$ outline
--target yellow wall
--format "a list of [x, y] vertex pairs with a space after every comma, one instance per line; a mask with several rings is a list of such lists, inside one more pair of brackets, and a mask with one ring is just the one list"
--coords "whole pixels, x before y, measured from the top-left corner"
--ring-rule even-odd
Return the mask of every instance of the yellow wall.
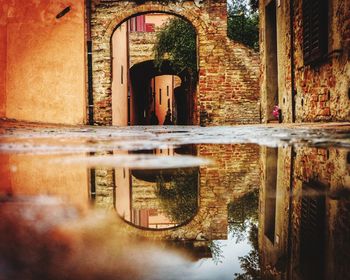
[[[12, 1], [0, 0], [0, 52], [0, 116], [20, 120], [56, 123], [81, 124], [85, 122], [86, 108], [85, 71], [85, 17], [84, 0], [61, 0], [51, 1], [29, 0], [25, 1], [17, 0]], [[72, 7], [70, 11], [60, 19], [56, 19], [56, 15], [68, 6]]]

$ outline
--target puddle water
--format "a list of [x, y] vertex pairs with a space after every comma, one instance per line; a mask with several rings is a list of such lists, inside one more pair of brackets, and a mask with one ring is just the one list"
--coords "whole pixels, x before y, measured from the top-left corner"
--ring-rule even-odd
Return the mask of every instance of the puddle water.
[[130, 127], [126, 128], [22, 126], [10, 123], [2, 126], [0, 141], [0, 279], [230, 279], [350, 279], [350, 128], [344, 125], [303, 127], [253, 126], [204, 128], [196, 127]]

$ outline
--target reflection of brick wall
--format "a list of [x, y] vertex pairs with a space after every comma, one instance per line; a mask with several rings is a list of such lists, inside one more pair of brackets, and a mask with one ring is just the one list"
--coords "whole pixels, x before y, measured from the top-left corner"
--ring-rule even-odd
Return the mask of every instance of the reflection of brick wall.
[[156, 190], [156, 183], [152, 182], [149, 182], [137, 179], [136, 178], [132, 176], [132, 205], [133, 209], [159, 209], [159, 200], [157, 199]]
[[[328, 49], [329, 57], [325, 58], [318, 66], [304, 66], [303, 55], [303, 47], [302, 0], [296, 0], [294, 3], [294, 21], [293, 25], [294, 35], [294, 60], [296, 99], [295, 97], [296, 118], [297, 122], [350, 120], [350, 98], [349, 94], [350, 80], [350, 62], [349, 58], [350, 44], [350, 1], [329, 1], [329, 16]], [[290, 19], [290, 1], [279, 1], [280, 5], [276, 8], [277, 16], [278, 77], [279, 105], [282, 110], [284, 121], [291, 122], [292, 118], [291, 70], [291, 42]], [[271, 1], [265, 0], [260, 2], [260, 20], [261, 76], [261, 91], [262, 113], [263, 118], [266, 122], [267, 115], [271, 113], [272, 109], [267, 107], [266, 100], [268, 93], [266, 90], [266, 60], [268, 55], [265, 51], [265, 12], [266, 4]]]
[[[260, 194], [259, 239], [259, 246], [263, 273], [267, 279], [280, 279], [284, 272], [289, 245], [291, 249], [291, 279], [300, 279], [300, 256], [302, 213], [302, 200], [303, 188], [308, 185], [313, 186], [318, 194], [324, 196], [325, 202], [324, 216], [322, 219], [325, 223], [324, 235], [325, 235], [324, 247], [327, 258], [325, 269], [327, 275], [339, 275], [339, 279], [345, 279], [349, 272], [349, 266], [343, 261], [349, 258], [350, 247], [349, 238], [350, 221], [348, 218], [350, 214], [350, 207], [346, 192], [350, 187], [350, 167], [347, 161], [348, 151], [344, 149], [330, 148], [326, 149], [306, 147], [294, 148], [293, 153], [290, 147], [279, 148], [278, 159], [276, 201], [276, 210], [275, 243], [271, 243], [264, 234], [266, 174], [265, 170], [267, 161], [265, 149], [262, 150], [262, 162], [263, 166], [262, 187]], [[290, 189], [293, 195], [290, 201]]]
[[100, 168], [95, 170], [96, 194], [95, 205], [100, 208], [102, 209], [109, 210], [113, 210], [114, 208], [113, 196], [114, 182], [114, 177], [113, 170], [111, 169], [100, 169]]
[[111, 125], [111, 95], [110, 54], [110, 39], [115, 27], [125, 19], [138, 13], [150, 11], [168, 12], [180, 15], [187, 19], [192, 23], [198, 34], [199, 74], [199, 82], [195, 96], [193, 121], [195, 125], [200, 123], [199, 115], [203, 116], [201, 122], [207, 124], [221, 124], [256, 123], [260, 122], [259, 87], [258, 83], [259, 75], [259, 59], [257, 54], [240, 44], [230, 41], [227, 37], [226, 1], [221, 0], [217, 1], [205, 1], [202, 7], [197, 7], [193, 1], [187, 1], [165, 5], [149, 1], [139, 6], [133, 1], [101, 2], [95, 6], [92, 15], [93, 63], [95, 118], [95, 124], [106, 125]]
[[[293, 192], [295, 196], [292, 206], [292, 234], [293, 238], [292, 249], [292, 260], [295, 264], [300, 262], [300, 258], [302, 206], [301, 195], [303, 191], [302, 186], [306, 183], [315, 186], [319, 189], [319, 194], [324, 196], [325, 202], [325, 212], [324, 216], [325, 226], [325, 237], [324, 248], [328, 258], [326, 264], [325, 270], [328, 275], [338, 275], [340, 279], [346, 279], [350, 272], [348, 265], [343, 262], [344, 257], [349, 258], [350, 247], [349, 238], [350, 220], [345, 220], [344, 217], [349, 216], [350, 207], [346, 197], [340, 193], [350, 187], [349, 181], [350, 175], [350, 169], [346, 162], [346, 158], [348, 151], [340, 149], [331, 148], [327, 149], [311, 148], [302, 148], [297, 150], [297, 154], [295, 160], [294, 183]], [[337, 255], [342, 256], [342, 259], [338, 259]], [[301, 273], [295, 270], [294, 273]]]

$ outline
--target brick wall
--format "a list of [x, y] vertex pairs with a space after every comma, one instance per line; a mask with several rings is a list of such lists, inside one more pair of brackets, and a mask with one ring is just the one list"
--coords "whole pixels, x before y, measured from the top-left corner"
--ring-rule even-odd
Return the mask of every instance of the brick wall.
[[[290, 27], [290, 1], [280, 1], [280, 5], [276, 7], [277, 31], [278, 88], [278, 104], [282, 111], [283, 122], [292, 122], [292, 65], [291, 61], [293, 58], [295, 83], [295, 122], [335, 121], [350, 121], [350, 64], [349, 60], [350, 46], [350, 1], [330, 0], [328, 16], [328, 53], [321, 63], [313, 66], [304, 65], [303, 54], [302, 0], [294, 0], [293, 12], [294, 16], [292, 33]], [[272, 111], [267, 101], [271, 93], [267, 92], [267, 82], [266, 67], [269, 54], [266, 51], [266, 5], [272, 1], [260, 1], [260, 24], [261, 90], [262, 116], [265, 123]], [[291, 47], [291, 36], [294, 36], [293, 53]]]
[[130, 56], [129, 54], [130, 60], [130, 67], [138, 63], [154, 59], [153, 49], [156, 39], [156, 33], [154, 32], [131, 32], [129, 35], [130, 44], [129, 46]]
[[165, 12], [181, 16], [188, 20], [195, 28], [198, 36], [199, 72], [199, 80], [194, 98], [194, 107], [193, 124], [211, 124], [215, 125], [247, 123], [260, 123], [259, 78], [259, 60], [258, 55], [249, 49], [238, 43], [230, 41], [227, 37], [226, 0], [212, 1], [206, 0], [200, 8], [192, 1], [182, 1], [178, 3], [161, 4], [157, 1], [146, 1], [143, 5], [138, 5], [133, 1], [97, 1], [92, 12], [93, 65], [93, 82], [95, 123], [99, 125], [111, 125], [111, 100], [110, 39], [116, 26], [128, 18], [134, 15], [151, 11], [156, 12]]

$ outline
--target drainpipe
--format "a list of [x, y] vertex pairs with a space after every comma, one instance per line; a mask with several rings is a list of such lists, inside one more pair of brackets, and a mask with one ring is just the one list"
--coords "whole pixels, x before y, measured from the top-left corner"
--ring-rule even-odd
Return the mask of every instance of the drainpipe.
[[290, 24], [291, 44], [291, 56], [290, 60], [291, 66], [291, 93], [292, 101], [291, 99], [292, 105], [292, 121], [294, 124], [295, 120], [295, 99], [296, 95], [295, 84], [295, 73], [294, 54], [294, 31], [293, 27], [294, 17], [294, 0], [290, 0]]
[[[92, 79], [92, 51], [91, 28], [91, 0], [86, 0], [86, 31], [87, 41], [86, 39], [87, 47], [87, 60], [88, 74], [87, 72], [88, 78], [88, 125], [94, 125], [93, 106], [93, 102]], [[89, 175], [90, 179], [90, 201], [95, 204], [96, 194], [96, 173], [95, 169], [90, 169]], [[89, 156], [94, 156], [94, 153], [90, 153]]]
[[92, 49], [91, 28], [91, 0], [86, 0], [86, 21], [87, 27], [86, 31], [87, 35], [87, 52], [88, 82], [88, 124], [93, 126], [94, 122], [94, 111], [93, 113], [94, 105], [93, 101], [92, 74]]

